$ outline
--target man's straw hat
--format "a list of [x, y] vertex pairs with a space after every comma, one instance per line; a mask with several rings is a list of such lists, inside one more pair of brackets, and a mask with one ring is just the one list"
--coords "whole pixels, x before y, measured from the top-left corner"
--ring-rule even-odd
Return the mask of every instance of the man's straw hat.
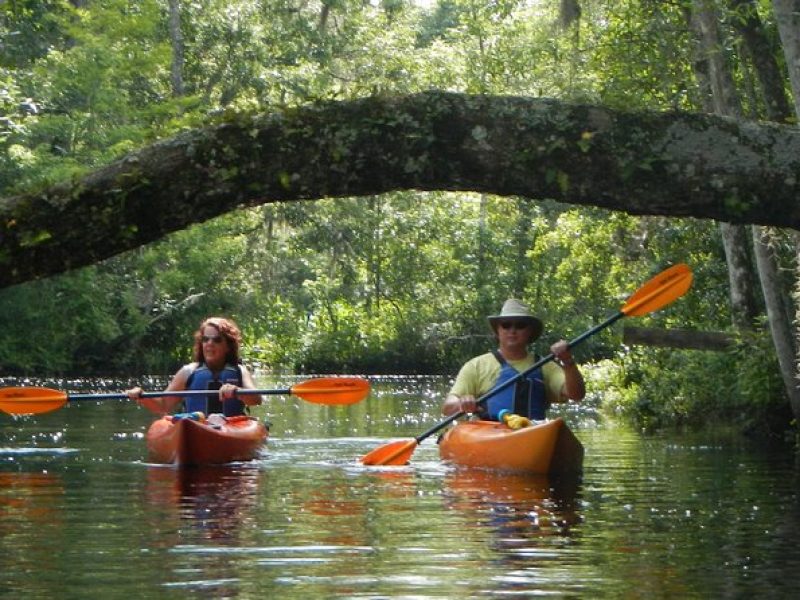
[[517, 299], [509, 299], [505, 301], [499, 314], [490, 316], [488, 318], [491, 327], [496, 333], [498, 325], [501, 321], [527, 321], [530, 325], [532, 333], [531, 337], [531, 341], [537, 339], [541, 334], [543, 329], [543, 325], [542, 321], [532, 315], [528, 306]]

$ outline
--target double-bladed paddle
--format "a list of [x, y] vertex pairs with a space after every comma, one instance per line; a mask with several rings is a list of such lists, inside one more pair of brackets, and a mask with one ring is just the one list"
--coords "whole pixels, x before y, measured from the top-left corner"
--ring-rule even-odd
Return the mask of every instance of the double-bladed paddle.
[[[569, 342], [569, 347], [572, 348], [596, 333], [626, 316], [641, 316], [657, 310], [669, 304], [686, 293], [691, 285], [693, 276], [690, 268], [684, 264], [678, 264], [663, 271], [641, 286], [628, 300], [619, 312]], [[425, 439], [439, 431], [466, 413], [458, 411], [412, 440], [399, 440], [388, 443], [370, 452], [361, 458], [361, 463], [367, 465], [386, 465], [395, 466], [407, 464], [417, 446]], [[552, 353], [539, 360], [527, 370], [504, 382], [477, 399], [476, 404], [482, 404], [489, 398], [555, 358]]]
[[[241, 388], [236, 391], [236, 396], [253, 395], [293, 395], [312, 403], [328, 405], [347, 405], [359, 402], [369, 394], [370, 385], [365, 379], [354, 377], [326, 377], [307, 380], [285, 389], [251, 389]], [[60, 408], [68, 402], [87, 400], [128, 399], [126, 393], [74, 394], [49, 388], [29, 387], [8, 387], [0, 389], [0, 410], [10, 414], [20, 415], [46, 413]], [[209, 394], [209, 390], [174, 390], [174, 391], [143, 392], [140, 398], [152, 398], [170, 396], [184, 397]]]

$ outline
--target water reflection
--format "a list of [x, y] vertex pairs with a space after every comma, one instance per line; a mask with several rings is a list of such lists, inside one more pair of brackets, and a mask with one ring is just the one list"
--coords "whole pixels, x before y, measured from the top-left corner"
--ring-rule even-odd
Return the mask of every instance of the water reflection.
[[539, 595], [545, 593], [565, 593], [564, 578], [569, 576], [569, 558], [567, 550], [577, 533], [572, 528], [582, 522], [580, 507], [581, 480], [579, 476], [561, 476], [506, 474], [474, 469], [458, 469], [449, 474], [445, 481], [446, 508], [458, 512], [466, 521], [463, 535], [477, 539], [485, 539], [492, 554], [484, 559], [484, 569], [493, 574], [492, 585], [502, 594]]
[[50, 563], [58, 541], [62, 538], [65, 526], [65, 517], [63, 510], [64, 485], [60, 476], [44, 471], [40, 472], [0, 472], [0, 597], [6, 590], [17, 589], [22, 594], [37, 587], [31, 580], [29, 574], [36, 571], [41, 565]]
[[448, 508], [466, 515], [467, 519], [482, 526], [488, 526], [495, 531], [500, 546], [507, 548], [526, 544], [533, 538], [556, 535], [568, 536], [572, 525], [580, 521], [578, 510], [578, 493], [580, 489], [580, 478], [576, 476], [551, 477], [544, 475], [505, 474], [477, 469], [456, 469], [446, 477], [445, 485]]
[[19, 533], [19, 528], [37, 527], [53, 527], [58, 525], [58, 508], [61, 504], [60, 499], [64, 493], [63, 483], [58, 475], [45, 472], [34, 473], [22, 472], [0, 472], [0, 511], [3, 515], [0, 519], [0, 536], [13, 533]]
[[185, 528], [180, 531], [183, 541], [193, 537], [221, 542], [235, 542], [240, 529], [252, 521], [252, 513], [256, 505], [262, 476], [257, 467], [237, 465], [221, 465], [193, 468], [182, 468], [150, 466], [147, 472], [147, 499], [150, 505], [161, 510], [165, 508], [172, 510], [177, 518], [181, 519], [192, 533], [188, 534]]
[[150, 529], [156, 533], [158, 545], [177, 557], [171, 560], [171, 572], [164, 575], [166, 587], [205, 590], [217, 597], [232, 597], [238, 595], [240, 576], [239, 550], [246, 542], [247, 531], [255, 526], [260, 485], [264, 482], [264, 476], [255, 465], [220, 465], [191, 468], [180, 468], [161, 466], [147, 466], [146, 500]]

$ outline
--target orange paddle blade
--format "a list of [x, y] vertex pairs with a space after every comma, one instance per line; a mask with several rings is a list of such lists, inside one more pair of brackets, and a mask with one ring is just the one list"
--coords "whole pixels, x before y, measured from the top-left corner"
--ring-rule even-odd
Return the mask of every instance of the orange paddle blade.
[[400, 440], [391, 442], [372, 451], [362, 457], [361, 462], [365, 465], [383, 465], [400, 466], [408, 464], [412, 455], [418, 444], [416, 439], [410, 440]]
[[686, 293], [693, 281], [693, 275], [691, 269], [685, 264], [678, 264], [663, 271], [641, 286], [628, 300], [620, 311], [628, 316], [640, 316], [657, 310], [669, 304]]
[[369, 394], [370, 386], [365, 379], [354, 377], [326, 377], [324, 378], [311, 379], [295, 385], [291, 387], [291, 393], [307, 401], [327, 405], [347, 405], [359, 402]]
[[26, 387], [8, 387], [0, 389], [0, 410], [13, 415], [22, 415], [46, 413], [62, 407], [69, 400], [66, 393], [48, 388]]

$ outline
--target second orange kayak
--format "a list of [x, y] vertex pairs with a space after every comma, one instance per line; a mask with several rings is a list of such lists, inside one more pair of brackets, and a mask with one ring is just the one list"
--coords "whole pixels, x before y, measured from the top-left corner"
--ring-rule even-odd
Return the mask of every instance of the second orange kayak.
[[245, 461], [254, 459], [268, 437], [268, 431], [265, 425], [257, 419], [244, 416], [226, 418], [212, 414], [212, 418], [219, 417], [219, 421], [194, 420], [190, 418], [176, 418], [166, 416], [155, 421], [148, 429], [146, 439], [150, 460], [157, 463], [183, 466], [194, 465], [221, 464], [237, 461]]
[[544, 474], [574, 473], [582, 471], [584, 448], [561, 418], [555, 419], [516, 430], [512, 430], [504, 424], [492, 421], [469, 421], [459, 423], [442, 436], [439, 447], [441, 457], [457, 465], [507, 471]]

